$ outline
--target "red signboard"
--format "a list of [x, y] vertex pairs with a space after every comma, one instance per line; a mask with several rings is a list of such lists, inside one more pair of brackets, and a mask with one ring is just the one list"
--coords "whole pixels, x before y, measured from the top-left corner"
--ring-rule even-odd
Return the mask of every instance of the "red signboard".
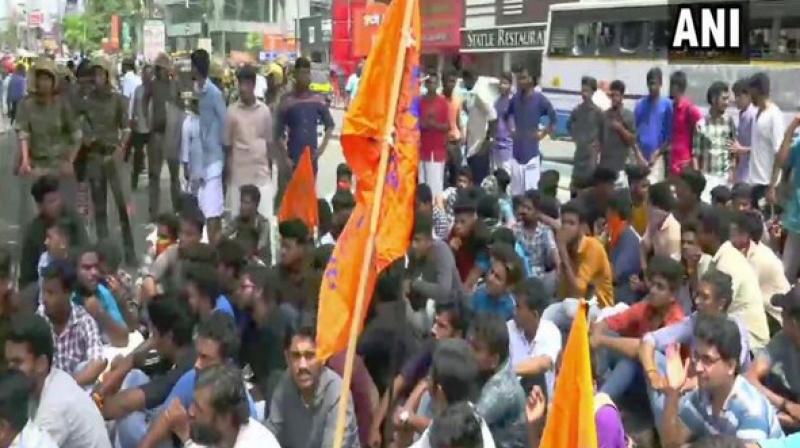
[[27, 21], [28, 27], [32, 28], [37, 27], [41, 27], [44, 22], [44, 12], [39, 10], [35, 10], [28, 13]]
[[109, 44], [109, 49], [114, 50], [118, 50], [120, 47], [121, 20], [120, 16], [112, 15], [111, 18], [110, 34], [108, 42]]
[[461, 35], [460, 30], [462, 26], [464, 14], [464, 2], [451, 0], [421, 0], [422, 38], [422, 52], [450, 50], [459, 50], [461, 42]]
[[379, 2], [372, 2], [363, 7], [357, 7], [353, 8], [353, 55], [357, 57], [367, 57], [382, 22], [383, 17], [387, 9], [387, 5]]

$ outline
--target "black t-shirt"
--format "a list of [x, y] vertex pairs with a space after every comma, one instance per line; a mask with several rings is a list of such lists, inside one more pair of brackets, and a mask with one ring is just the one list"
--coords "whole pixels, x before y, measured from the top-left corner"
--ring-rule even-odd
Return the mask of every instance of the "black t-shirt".
[[365, 327], [358, 344], [357, 352], [362, 357], [380, 395], [384, 392], [407, 359], [418, 350], [419, 342], [414, 335], [412, 330], [408, 328], [405, 319], [405, 306], [404, 302], [398, 302], [399, 308], [390, 303], [377, 304], [387, 308], [377, 311], [375, 317]]
[[194, 367], [196, 354], [193, 348], [176, 361], [175, 365], [169, 370], [163, 374], [153, 376], [149, 382], [139, 387], [145, 395], [145, 408], [152, 409], [164, 403], [172, 389], [182, 375], [186, 372]]
[[277, 307], [272, 312], [267, 321], [262, 327], [257, 327], [254, 322], [245, 329], [242, 339], [243, 344], [241, 355], [241, 365], [250, 365], [253, 375], [253, 383], [268, 403], [269, 398], [281, 375], [287, 369], [283, 349], [284, 341], [289, 330], [289, 323]]

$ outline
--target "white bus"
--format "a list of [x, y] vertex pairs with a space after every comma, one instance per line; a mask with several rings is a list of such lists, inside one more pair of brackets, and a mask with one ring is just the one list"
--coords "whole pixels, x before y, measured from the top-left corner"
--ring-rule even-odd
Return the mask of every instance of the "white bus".
[[726, 81], [731, 85], [738, 79], [759, 71], [767, 72], [771, 79], [772, 100], [789, 116], [795, 114], [800, 104], [800, 0], [751, 0], [749, 12], [750, 46], [750, 62], [717, 64], [694, 62], [679, 62], [668, 60], [667, 55], [670, 22], [668, 5], [674, 4], [675, 0], [585, 0], [571, 3], [555, 4], [550, 7], [547, 46], [542, 62], [540, 85], [558, 113], [558, 132], [562, 135], [566, 134], [565, 124], [570, 112], [580, 101], [580, 82], [583, 75], [593, 76], [601, 83], [609, 83], [617, 78], [626, 84], [626, 106], [633, 108], [634, 101], [647, 94], [646, 73], [651, 67], [660, 66], [664, 75], [663, 94], [668, 95], [669, 76], [672, 72], [681, 70], [687, 73], [689, 84], [688, 93], [697, 105], [707, 107], [706, 90], [711, 83], [718, 80]]

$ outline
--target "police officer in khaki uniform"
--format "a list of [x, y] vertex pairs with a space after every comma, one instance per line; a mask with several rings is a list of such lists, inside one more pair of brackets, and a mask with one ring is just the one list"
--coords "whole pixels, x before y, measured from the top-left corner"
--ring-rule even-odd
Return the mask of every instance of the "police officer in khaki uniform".
[[81, 138], [81, 129], [67, 101], [57, 94], [58, 79], [56, 67], [50, 58], [41, 58], [34, 64], [33, 79], [30, 84], [30, 95], [20, 102], [15, 125], [18, 138], [19, 156], [17, 168], [18, 174], [25, 178], [20, 217], [26, 221], [30, 212], [30, 203], [27, 182], [46, 174], [55, 175], [61, 179], [60, 186], [65, 199], [69, 204], [74, 201], [76, 188], [73, 169], [73, 162], [77, 154]]
[[172, 63], [168, 55], [160, 53], [154, 62], [155, 67], [154, 76], [149, 94], [146, 94], [145, 102], [148, 106], [150, 117], [150, 139], [147, 148], [147, 155], [149, 183], [148, 188], [150, 221], [155, 223], [161, 210], [161, 199], [160, 182], [162, 169], [165, 161], [170, 175], [170, 193], [173, 209], [177, 211], [180, 195], [180, 177], [179, 150], [173, 139], [166, 139], [167, 126], [170, 104], [174, 104], [177, 98], [177, 85], [170, 77]]
[[105, 58], [100, 57], [91, 62], [94, 79], [94, 88], [84, 99], [82, 114], [84, 122], [84, 143], [88, 149], [86, 157], [86, 168], [94, 210], [98, 239], [102, 240], [108, 237], [107, 192], [110, 187], [118, 212], [127, 263], [132, 264], [136, 262], [131, 224], [127, 211], [127, 205], [122, 186], [122, 179], [116, 163], [122, 158], [123, 149], [130, 135], [126, 98], [114, 89], [112, 82], [114, 78], [111, 63]]

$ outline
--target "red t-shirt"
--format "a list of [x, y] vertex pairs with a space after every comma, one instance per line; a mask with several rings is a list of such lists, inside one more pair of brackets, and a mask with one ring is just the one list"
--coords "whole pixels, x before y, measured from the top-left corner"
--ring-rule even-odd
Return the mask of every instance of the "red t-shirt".
[[605, 319], [606, 326], [611, 330], [623, 337], [634, 338], [640, 338], [650, 332], [683, 320], [684, 314], [680, 305], [675, 300], [670, 306], [660, 326], [654, 324], [653, 319], [654, 309], [646, 299], [633, 305], [626, 310]]
[[[447, 155], [446, 147], [448, 138], [448, 131], [444, 130], [426, 129], [421, 126], [420, 137], [420, 161], [428, 161], [445, 162]], [[420, 122], [424, 121], [431, 116], [436, 123], [447, 123], [449, 105], [447, 100], [442, 95], [436, 95], [433, 99], [423, 95], [420, 100]]]
[[670, 157], [670, 174], [681, 174], [685, 168], [691, 164], [693, 153], [693, 133], [698, 123], [702, 118], [702, 113], [698, 107], [694, 105], [688, 97], [682, 96], [674, 106], [672, 132], [672, 147]]

